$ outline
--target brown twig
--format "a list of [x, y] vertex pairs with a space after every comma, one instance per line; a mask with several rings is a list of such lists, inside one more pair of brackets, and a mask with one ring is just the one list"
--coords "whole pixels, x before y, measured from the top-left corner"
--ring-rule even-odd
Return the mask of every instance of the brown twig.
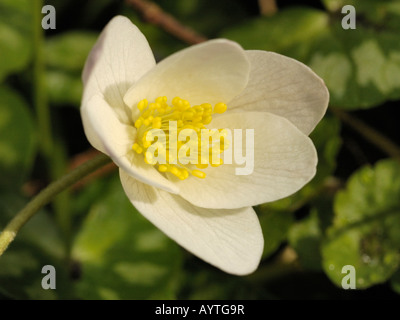
[[362, 121], [354, 117], [348, 113], [338, 108], [330, 107], [330, 110], [339, 118], [362, 136], [371, 143], [380, 149], [388, 155], [395, 158], [400, 158], [400, 147], [397, 145], [387, 137], [382, 134]]
[[134, 8], [141, 13], [144, 19], [148, 22], [155, 25], [159, 26], [172, 35], [188, 44], [195, 44], [203, 42], [207, 40], [207, 38], [184, 25], [178, 21], [172, 16], [162, 10], [159, 6], [152, 2], [145, 0], [125, 0], [126, 3]]
[[[74, 184], [71, 188], [72, 190], [76, 191], [83, 187], [94, 179], [105, 176], [117, 170], [117, 166], [112, 162], [104, 166], [83, 178]], [[71, 171], [86, 162], [93, 159], [102, 153], [92, 148], [88, 150], [78, 154], [71, 158], [68, 165], [67, 171]], [[22, 190], [23, 194], [29, 197], [32, 197], [36, 195], [46, 186], [46, 182], [41, 180], [32, 180], [27, 182], [23, 185]]]
[[260, 10], [261, 15], [266, 16], [271, 16], [275, 14], [278, 10], [277, 3], [276, 5], [276, 0], [258, 0], [258, 2]]
[[[93, 180], [97, 178], [105, 176], [117, 169], [117, 166], [112, 162], [108, 164], [90, 174], [79, 181], [73, 185], [72, 190], [78, 190]], [[71, 170], [92, 159], [98, 156], [98, 155], [102, 153], [94, 149], [90, 149], [73, 157], [70, 161], [68, 170]]]

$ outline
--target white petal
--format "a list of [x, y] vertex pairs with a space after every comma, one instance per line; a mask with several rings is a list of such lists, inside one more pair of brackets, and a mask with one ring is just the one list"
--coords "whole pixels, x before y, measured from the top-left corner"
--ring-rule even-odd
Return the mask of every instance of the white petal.
[[131, 23], [129, 19], [118, 15], [109, 22], [102, 32], [96, 44], [93, 48], [86, 62], [82, 76], [84, 84], [83, 103], [84, 105], [92, 96], [101, 94], [113, 109], [116, 113], [118, 118], [121, 122], [128, 123], [130, 114], [129, 108], [123, 103], [123, 97], [128, 89], [149, 70], [155, 65], [154, 57], [146, 39], [137, 27]]
[[[246, 165], [229, 164], [224, 164], [217, 168], [210, 167], [204, 170], [207, 174], [206, 179], [199, 179], [191, 176], [185, 180], [174, 179], [179, 187], [181, 196], [195, 205], [207, 208], [237, 208], [257, 205], [262, 203], [274, 201], [290, 195], [297, 191], [313, 178], [316, 172], [317, 156], [315, 148], [311, 140], [298, 129], [288, 120], [270, 113], [262, 112], [248, 112], [246, 113], [227, 113], [213, 120], [211, 124], [214, 128], [220, 128], [237, 129], [254, 129], [254, 171], [247, 175], [237, 175], [235, 169]], [[238, 144], [233, 140], [233, 149]], [[253, 150], [249, 150], [249, 155], [253, 155]], [[251, 161], [246, 161], [250, 168]], [[246, 151], [239, 150], [245, 155]], [[245, 130], [242, 137], [245, 138]], [[247, 145], [243, 143], [243, 149]]]
[[244, 89], [247, 83], [250, 67], [245, 51], [236, 43], [231, 41], [218, 39], [220, 40], [213, 40], [189, 47], [170, 56], [162, 61], [148, 73], [134, 86], [129, 90], [124, 99], [127, 105], [132, 106], [136, 105], [139, 101], [145, 98], [151, 101], [160, 96], [167, 96], [170, 102], [176, 95], [187, 100], [193, 105], [204, 103], [212, 103], [225, 102], [229, 101]]
[[226, 272], [239, 275], [249, 274], [257, 268], [262, 254], [264, 242], [260, 225], [257, 216], [252, 208], [247, 208], [232, 210], [222, 210], [204, 209], [196, 207], [179, 197], [143, 184], [134, 180], [120, 169], [121, 182], [128, 197], [137, 210], [157, 227], [183, 247], [202, 259]]
[[322, 79], [317, 76], [310, 68], [295, 60], [275, 53], [263, 51], [246, 51], [251, 64], [251, 70], [248, 84], [244, 91], [237, 97], [229, 103], [229, 110], [270, 112], [284, 117], [288, 119], [307, 135], [314, 129], [325, 113], [329, 102], [329, 93]]
[[139, 180], [143, 182], [170, 192], [177, 193], [179, 188], [163, 176], [152, 166], [145, 163], [143, 155], [139, 155], [131, 149], [136, 136], [136, 128], [123, 124], [119, 121], [107, 102], [101, 96], [95, 95], [82, 107], [81, 111], [83, 122], [89, 125], [84, 125], [86, 136], [90, 139], [94, 137], [91, 143], [101, 151], [110, 156], [115, 163], [129, 174]]

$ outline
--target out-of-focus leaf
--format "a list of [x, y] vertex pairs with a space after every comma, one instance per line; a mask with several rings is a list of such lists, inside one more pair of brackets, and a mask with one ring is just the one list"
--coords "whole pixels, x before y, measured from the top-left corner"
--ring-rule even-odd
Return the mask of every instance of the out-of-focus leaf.
[[[312, 9], [302, 8], [282, 10], [272, 18], [258, 18], [245, 23], [223, 33], [222, 36], [235, 40], [242, 44], [245, 49], [260, 49], [278, 52], [304, 62], [323, 78], [331, 94], [330, 104], [347, 109], [371, 108], [378, 105], [387, 100], [399, 99], [400, 95], [400, 24], [392, 21], [399, 21], [399, 4], [392, 1], [383, 1], [378, 4], [372, 5], [372, 1], [351, 1], [358, 9], [358, 4], [363, 3], [361, 12], [367, 19], [358, 23], [355, 30], [351, 29], [347, 30], [343, 29], [341, 23], [344, 16], [339, 12], [334, 14]], [[328, 7], [335, 11], [343, 5], [344, 1], [329, 1]], [[371, 18], [377, 15], [381, 18], [377, 20]]]
[[82, 273], [76, 287], [78, 296], [84, 299], [169, 299], [175, 297], [177, 286], [177, 278], [179, 274], [181, 263], [181, 249], [144, 218], [131, 205], [122, 189], [119, 179], [116, 177], [110, 185], [103, 196], [92, 206], [87, 219], [77, 236], [73, 249], [73, 256], [79, 265]]
[[326, 115], [320, 122], [311, 134], [310, 136], [318, 152], [318, 160], [316, 176], [314, 178], [311, 183], [317, 186], [321, 184], [328, 177], [333, 174], [333, 173], [336, 168], [336, 159], [342, 143], [340, 135], [341, 125], [340, 121], [336, 118]]
[[47, 87], [47, 91], [51, 102], [58, 105], [67, 104], [73, 105], [79, 107], [80, 105], [83, 89], [83, 85], [80, 76], [70, 74], [65, 72], [59, 71], [47, 71], [46, 75]]
[[290, 212], [280, 211], [276, 211], [271, 209], [266, 205], [261, 205], [256, 208], [258, 213], [260, 222], [262, 228], [264, 239], [264, 245], [263, 258], [266, 258], [275, 252], [283, 241], [286, 240], [287, 234], [290, 227], [293, 222], [293, 216]]
[[345, 5], [350, 5], [354, 7], [356, 11], [358, 18], [359, 23], [364, 23], [364, 20], [366, 20], [371, 23], [372, 23], [378, 27], [383, 26], [396, 29], [400, 28], [400, 4], [398, 0], [382, 0], [378, 1], [374, 0], [365, 0], [361, 1], [357, 0], [322, 0], [326, 8], [333, 13], [340, 13], [342, 9]]
[[234, 40], [238, 42], [246, 49], [257, 49], [277, 52], [304, 61], [307, 59], [312, 42], [329, 27], [329, 17], [322, 11], [305, 8], [291, 8], [286, 10], [282, 10], [277, 14], [271, 17], [260, 17], [246, 21], [242, 24], [224, 31], [221, 35], [226, 38]]
[[322, 246], [323, 266], [325, 271], [332, 281], [340, 287], [343, 276], [341, 272], [343, 266], [348, 265], [354, 266], [356, 270], [356, 283], [358, 288], [366, 288], [378, 283], [382, 283], [389, 279], [398, 268], [400, 263], [400, 164], [394, 160], [384, 160], [377, 163], [375, 167], [365, 167], [356, 172], [349, 180], [346, 189], [337, 194], [334, 206], [335, 216], [333, 225], [328, 231], [328, 237]]
[[97, 39], [98, 34], [89, 32], [77, 31], [71, 31], [50, 38], [46, 43], [45, 48], [46, 62], [48, 67], [54, 68], [71, 72], [81, 73], [85, 62], [89, 53]]
[[17, 0], [13, 1], [7, 0], [2, 0], [0, 3], [0, 50], [1, 54], [0, 65], [0, 82], [9, 74], [23, 70], [28, 64], [30, 60], [32, 52], [32, 45], [30, 29], [32, 19], [29, 11], [31, 7], [31, 0]]
[[322, 238], [322, 234], [321, 229], [319, 223], [319, 218], [317, 213], [314, 209], [308, 217], [294, 224], [290, 229], [288, 238], [290, 244], [295, 250], [299, 257], [302, 267], [309, 270], [315, 270], [317, 271], [321, 269], [321, 265], [320, 244]]
[[23, 179], [30, 169], [35, 153], [36, 139], [32, 117], [25, 102], [17, 93], [10, 89], [4, 86], [0, 88], [0, 177], [0, 188], [8, 188], [18, 187], [22, 183]]
[[317, 73], [324, 79], [331, 93], [331, 104], [349, 109], [366, 108], [376, 106], [388, 99], [396, 99], [400, 97], [400, 40], [399, 31], [395, 33], [384, 29], [378, 33], [374, 28], [361, 25], [355, 30], [344, 30], [337, 24], [327, 31], [324, 36], [315, 40], [311, 49], [313, 53], [307, 63]]
[[394, 291], [400, 294], [400, 269], [392, 276], [391, 281], [391, 287], [392, 287]]
[[71, 31], [49, 38], [45, 46], [46, 62], [48, 69], [46, 76], [47, 91], [49, 96], [50, 101], [56, 105], [71, 105], [79, 107], [83, 90], [83, 86], [81, 78], [81, 74], [86, 60], [92, 48], [98, 37], [97, 33], [78, 31]]
[[[14, 241], [7, 250], [0, 258], [0, 292], [7, 297], [15, 299], [46, 299], [72, 298], [67, 271], [64, 261], [64, 249], [56, 227], [51, 219], [47, 216], [45, 212], [41, 211], [34, 216], [20, 231]], [[25, 205], [26, 201], [21, 197], [13, 193], [0, 194], [0, 230], [4, 228], [11, 218]], [[55, 267], [56, 271], [56, 289], [61, 288], [63, 290], [46, 290], [42, 288], [41, 281], [46, 274], [41, 274], [42, 268], [44, 265], [51, 265]]]

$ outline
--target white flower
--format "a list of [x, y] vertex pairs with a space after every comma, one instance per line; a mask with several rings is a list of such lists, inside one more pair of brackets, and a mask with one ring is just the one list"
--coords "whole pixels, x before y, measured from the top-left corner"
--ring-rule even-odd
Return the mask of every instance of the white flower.
[[[205, 261], [229, 273], [241, 275], [251, 273], [257, 268], [262, 254], [264, 242], [259, 222], [252, 206], [286, 197], [303, 187], [315, 174], [317, 159], [316, 150], [308, 135], [325, 114], [329, 98], [328, 92], [322, 80], [304, 65], [292, 59], [274, 53], [262, 51], [245, 51], [237, 43], [223, 39], [209, 41], [188, 48], [174, 54], [157, 64], [145, 37], [126, 17], [117, 16], [106, 26], [88, 58], [83, 72], [84, 90], [81, 112], [85, 132], [88, 139], [95, 148], [110, 156], [120, 169], [120, 176], [123, 187], [131, 202], [147, 219], [182, 246]], [[141, 146], [143, 136], [138, 119], [144, 120], [150, 116], [139, 111], [137, 105], [144, 99], [153, 102], [165, 96], [170, 106], [174, 96], [188, 100], [192, 106], [208, 103], [213, 105], [222, 102], [228, 106], [227, 112], [214, 116], [209, 126], [213, 128], [242, 129], [254, 129], [255, 136], [254, 161], [254, 172], [250, 175], [235, 175], [235, 164], [228, 164], [199, 170], [207, 175], [203, 180], [190, 174], [179, 179], [162, 168], [146, 163], [144, 155], [131, 149], [136, 142]]]

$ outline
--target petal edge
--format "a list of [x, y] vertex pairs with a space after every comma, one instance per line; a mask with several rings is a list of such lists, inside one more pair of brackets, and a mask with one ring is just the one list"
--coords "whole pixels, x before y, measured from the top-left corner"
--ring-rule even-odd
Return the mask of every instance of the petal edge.
[[245, 275], [253, 272], [259, 264], [263, 250], [263, 236], [257, 216], [252, 208], [247, 208], [232, 210], [212, 210], [195, 207], [180, 197], [142, 184], [128, 176], [120, 170], [121, 182], [128, 197], [137, 210], [167, 235], [183, 247], [207, 262], [228, 273], [239, 275]]

